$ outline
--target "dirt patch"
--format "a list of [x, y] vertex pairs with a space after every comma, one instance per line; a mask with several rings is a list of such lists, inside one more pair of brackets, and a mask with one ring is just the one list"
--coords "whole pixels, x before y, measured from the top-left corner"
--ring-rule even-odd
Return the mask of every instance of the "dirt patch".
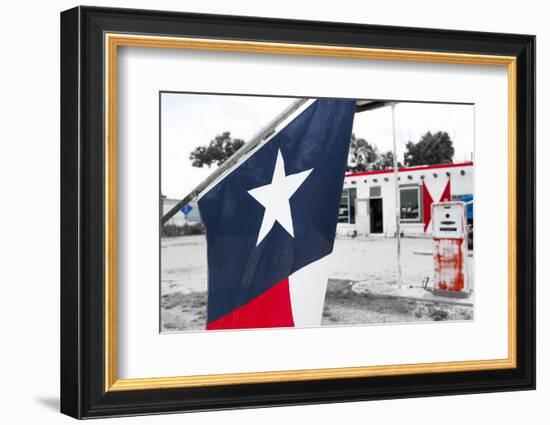
[[428, 318], [434, 321], [438, 321], [449, 320], [453, 321], [462, 320], [473, 320], [473, 307], [441, 304], [441, 305], [427, 303], [427, 304], [420, 303], [414, 312], [416, 317], [424, 318]]
[[[328, 284], [322, 320], [322, 326], [363, 324], [419, 322], [453, 320], [471, 320], [473, 315], [472, 307], [449, 305], [383, 296], [378, 296], [371, 293], [358, 293], [351, 290], [352, 282], [344, 280], [330, 280]], [[162, 331], [168, 332], [181, 331], [195, 331], [204, 330], [206, 325], [206, 312], [207, 296], [206, 292], [174, 292], [161, 296], [162, 320]]]
[[161, 325], [162, 331], [168, 332], [181, 331], [193, 331], [204, 330], [206, 325], [206, 310], [207, 296], [206, 292], [192, 292], [188, 293], [175, 292], [161, 296]]
[[418, 322], [452, 320], [471, 320], [473, 316], [472, 308], [452, 305], [439, 305], [435, 303], [406, 299], [401, 299], [396, 297], [380, 296], [367, 292], [358, 294], [351, 289], [353, 282], [342, 280], [330, 280], [327, 289], [322, 321], [322, 325], [340, 325], [361, 324]]
[[322, 325], [339, 325], [362, 324], [403, 322], [424, 320], [423, 318], [415, 316], [414, 313], [417, 303], [413, 301], [377, 297], [369, 293], [355, 293], [351, 288], [353, 282], [349, 281], [340, 281], [330, 280], [327, 289], [323, 314]]

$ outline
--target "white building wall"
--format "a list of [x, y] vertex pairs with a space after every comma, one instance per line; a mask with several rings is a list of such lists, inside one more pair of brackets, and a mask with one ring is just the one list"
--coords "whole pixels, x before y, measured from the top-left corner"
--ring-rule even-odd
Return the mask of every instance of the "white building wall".
[[[355, 224], [339, 223], [336, 230], [339, 235], [347, 235], [356, 234], [361, 236], [382, 237], [394, 237], [396, 232], [395, 215], [395, 178], [393, 172], [389, 171], [360, 173], [346, 176], [343, 189], [356, 188]], [[474, 167], [470, 162], [463, 164], [453, 164], [449, 166], [438, 166], [416, 167], [409, 169], [400, 169], [398, 175], [400, 188], [407, 187], [417, 187], [420, 193], [420, 202], [419, 221], [400, 221], [401, 232], [406, 236], [415, 236], [419, 237], [431, 235], [431, 224], [425, 233], [424, 228], [422, 205], [422, 185], [424, 181], [430, 193], [434, 202], [438, 202], [450, 178], [451, 186], [451, 197], [473, 194], [474, 190], [473, 179]], [[379, 187], [382, 201], [382, 211], [383, 229], [382, 233], [373, 233], [371, 227], [370, 207], [371, 191], [372, 187]]]

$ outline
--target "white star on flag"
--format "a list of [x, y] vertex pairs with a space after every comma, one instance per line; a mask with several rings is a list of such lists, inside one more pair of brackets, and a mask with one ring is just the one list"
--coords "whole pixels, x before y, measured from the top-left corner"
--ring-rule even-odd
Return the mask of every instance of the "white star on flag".
[[277, 222], [294, 238], [294, 233], [291, 209], [289, 199], [298, 189], [313, 170], [311, 169], [294, 174], [288, 175], [285, 174], [284, 161], [281, 151], [279, 149], [271, 184], [266, 185], [255, 188], [248, 191], [251, 196], [265, 208], [264, 214], [256, 245], [257, 247]]

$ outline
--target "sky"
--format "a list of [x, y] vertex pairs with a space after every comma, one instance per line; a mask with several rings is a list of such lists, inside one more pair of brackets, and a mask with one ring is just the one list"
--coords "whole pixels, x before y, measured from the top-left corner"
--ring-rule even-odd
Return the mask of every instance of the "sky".
[[[192, 168], [189, 155], [197, 146], [206, 145], [217, 135], [225, 131], [230, 131], [232, 136], [246, 141], [251, 138], [295, 99], [289, 98], [192, 94], [178, 93], [163, 93], [161, 97], [161, 189], [163, 194], [170, 198], [181, 199], [190, 192], [213, 171], [214, 167]], [[408, 141], [418, 142], [423, 134], [427, 132], [447, 131], [452, 139], [455, 150], [454, 162], [470, 161], [473, 157], [474, 147], [474, 105], [411, 103], [398, 103], [395, 107], [397, 154], [399, 161], [403, 161], [405, 145]], [[392, 150], [392, 118], [390, 106], [378, 109], [355, 114], [353, 131], [358, 138], [362, 138], [377, 146], [380, 152]]]

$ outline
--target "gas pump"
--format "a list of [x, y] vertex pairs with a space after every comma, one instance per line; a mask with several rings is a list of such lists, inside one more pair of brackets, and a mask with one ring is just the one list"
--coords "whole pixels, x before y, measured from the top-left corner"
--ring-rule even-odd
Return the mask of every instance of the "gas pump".
[[432, 204], [432, 212], [434, 260], [434, 294], [459, 297], [468, 297], [470, 290], [467, 269], [467, 229], [465, 215], [465, 204], [461, 202], [443, 202]]

